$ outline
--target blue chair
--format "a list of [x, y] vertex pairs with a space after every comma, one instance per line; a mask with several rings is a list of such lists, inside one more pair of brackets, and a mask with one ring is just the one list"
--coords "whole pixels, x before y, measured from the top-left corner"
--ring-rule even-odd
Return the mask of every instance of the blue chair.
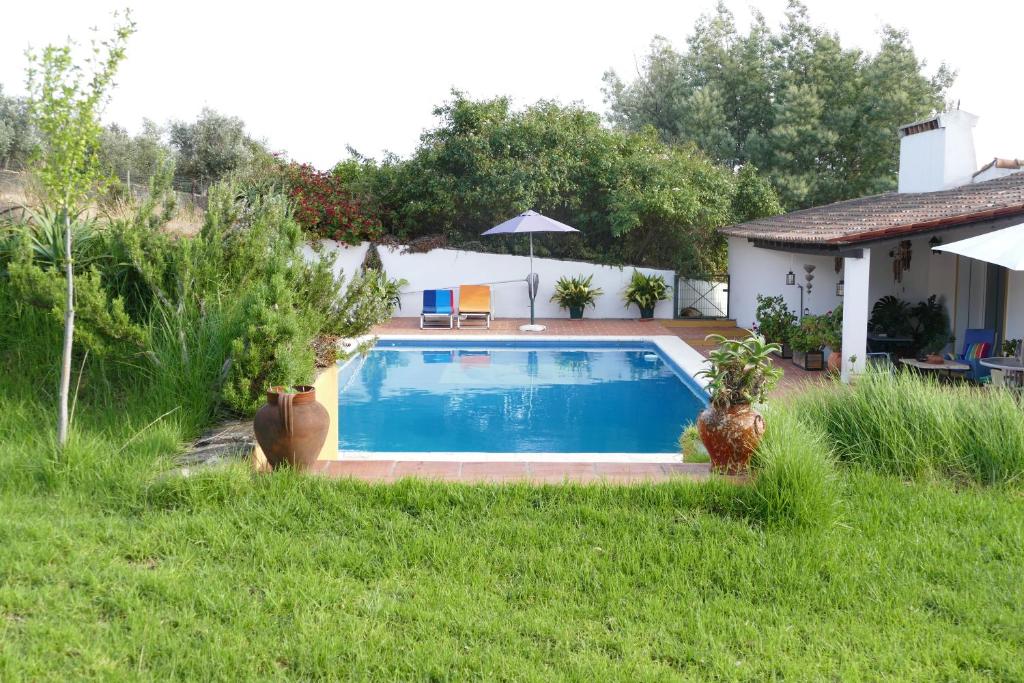
[[454, 316], [454, 292], [450, 289], [442, 289], [438, 290], [424, 290], [422, 312], [420, 318], [420, 329], [430, 326], [434, 327], [438, 326], [452, 328]]
[[971, 370], [964, 374], [967, 378], [977, 382], [981, 382], [990, 376], [990, 369], [980, 364], [980, 359], [993, 356], [995, 344], [995, 330], [989, 329], [972, 328], [965, 331], [963, 348], [961, 353], [955, 355], [947, 354], [949, 359], [965, 363], [971, 366]]

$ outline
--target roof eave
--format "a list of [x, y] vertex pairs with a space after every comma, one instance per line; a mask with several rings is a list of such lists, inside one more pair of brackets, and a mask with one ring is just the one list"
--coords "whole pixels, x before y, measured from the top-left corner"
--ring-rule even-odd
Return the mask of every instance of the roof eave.
[[721, 228], [719, 232], [730, 237], [739, 237], [751, 240], [760, 240], [810, 245], [828, 245], [839, 246], [860, 244], [924, 231], [958, 227], [993, 219], [1024, 214], [1024, 203], [972, 213], [876, 229], [838, 237], [813, 239], [792, 239], [782, 233], [773, 234], [768, 231], [745, 229], [738, 225]]

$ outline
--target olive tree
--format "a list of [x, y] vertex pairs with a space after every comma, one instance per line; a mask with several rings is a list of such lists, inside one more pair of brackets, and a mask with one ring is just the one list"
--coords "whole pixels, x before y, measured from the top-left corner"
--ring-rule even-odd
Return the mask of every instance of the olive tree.
[[58, 441], [62, 447], [67, 441], [69, 426], [68, 410], [75, 318], [74, 265], [72, 255], [72, 217], [86, 208], [90, 193], [101, 183], [104, 176], [99, 157], [102, 133], [99, 115], [108, 98], [118, 66], [124, 57], [126, 41], [136, 28], [128, 12], [116, 26], [112, 37], [102, 40], [93, 38], [85, 58], [76, 61], [75, 46], [70, 40], [62, 45], [49, 45], [38, 52], [28, 51], [27, 87], [32, 122], [39, 135], [39, 144], [34, 156], [36, 170], [48, 204], [59, 213], [64, 225], [64, 270], [65, 274], [64, 329], [59, 396]]

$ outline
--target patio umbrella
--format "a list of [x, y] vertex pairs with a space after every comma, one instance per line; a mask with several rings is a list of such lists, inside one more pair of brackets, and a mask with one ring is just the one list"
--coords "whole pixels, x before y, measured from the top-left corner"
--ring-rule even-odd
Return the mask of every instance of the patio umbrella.
[[531, 315], [530, 324], [519, 327], [523, 331], [543, 331], [546, 327], [535, 324], [535, 300], [539, 284], [539, 278], [533, 271], [533, 239], [532, 234], [536, 232], [578, 232], [577, 229], [550, 218], [544, 216], [532, 210], [528, 210], [482, 233], [484, 236], [500, 234], [530, 233], [530, 273], [527, 279]]
[[995, 264], [1017, 271], [1024, 270], [1024, 223], [951, 243], [933, 247], [934, 251], [953, 253], [977, 260]]

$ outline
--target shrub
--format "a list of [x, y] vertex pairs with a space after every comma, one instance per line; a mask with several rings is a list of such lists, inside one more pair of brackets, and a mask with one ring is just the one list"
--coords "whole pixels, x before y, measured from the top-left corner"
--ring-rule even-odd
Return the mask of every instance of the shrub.
[[765, 296], [758, 294], [756, 314], [757, 330], [768, 342], [781, 344], [788, 343], [791, 332], [797, 321], [797, 316], [788, 308], [782, 296]]
[[271, 276], [268, 282], [250, 292], [241, 308], [242, 333], [231, 342], [229, 366], [223, 393], [226, 405], [234, 411], [243, 414], [253, 414], [263, 402], [265, 390], [270, 386], [311, 383], [315, 357], [311, 343], [318, 330], [316, 319], [303, 313], [297, 299], [301, 294], [289, 286], [284, 275], [278, 273]]
[[[75, 371], [84, 366], [83, 393], [101, 384], [115, 391], [152, 397], [155, 411], [178, 410], [190, 428], [200, 428], [219, 408], [245, 414], [257, 407], [267, 385], [309, 381], [314, 366], [313, 339], [318, 334], [360, 335], [392, 314], [400, 283], [377, 271], [355, 274], [348, 284], [334, 272], [335, 259], [326, 253], [308, 261], [303, 255], [304, 231], [294, 219], [288, 198], [268, 185], [250, 186], [228, 181], [212, 187], [202, 229], [193, 237], [170, 236], [163, 227], [173, 214], [172, 169], [168, 163], [153, 180], [149, 197], [130, 213], [110, 220], [96, 232], [97, 254], [78, 279]], [[40, 357], [21, 372], [38, 371], [39, 381], [53, 381], [48, 372], [52, 360], [37, 349], [42, 339], [58, 339], [62, 314], [62, 275], [47, 258], [48, 250], [32, 249], [32, 226], [16, 226], [8, 233], [2, 258], [7, 281], [0, 291], [0, 339], [7, 348], [25, 349], [20, 358]]]
[[806, 422], [825, 430], [838, 458], [884, 472], [901, 476], [916, 477], [938, 474], [964, 480], [990, 484], [1018, 479], [1024, 474], [1024, 423], [1019, 402], [1010, 392], [977, 388], [965, 385], [939, 385], [935, 379], [902, 372], [894, 376], [880, 371], [869, 371], [851, 386], [810, 388], [794, 398], [794, 407]]
[[364, 199], [354, 195], [346, 186], [343, 176], [318, 171], [308, 164], [291, 163], [286, 167], [285, 174], [289, 187], [289, 195], [295, 204], [295, 218], [310, 234], [351, 244], [357, 244], [364, 240], [373, 240], [383, 234], [380, 221]]

